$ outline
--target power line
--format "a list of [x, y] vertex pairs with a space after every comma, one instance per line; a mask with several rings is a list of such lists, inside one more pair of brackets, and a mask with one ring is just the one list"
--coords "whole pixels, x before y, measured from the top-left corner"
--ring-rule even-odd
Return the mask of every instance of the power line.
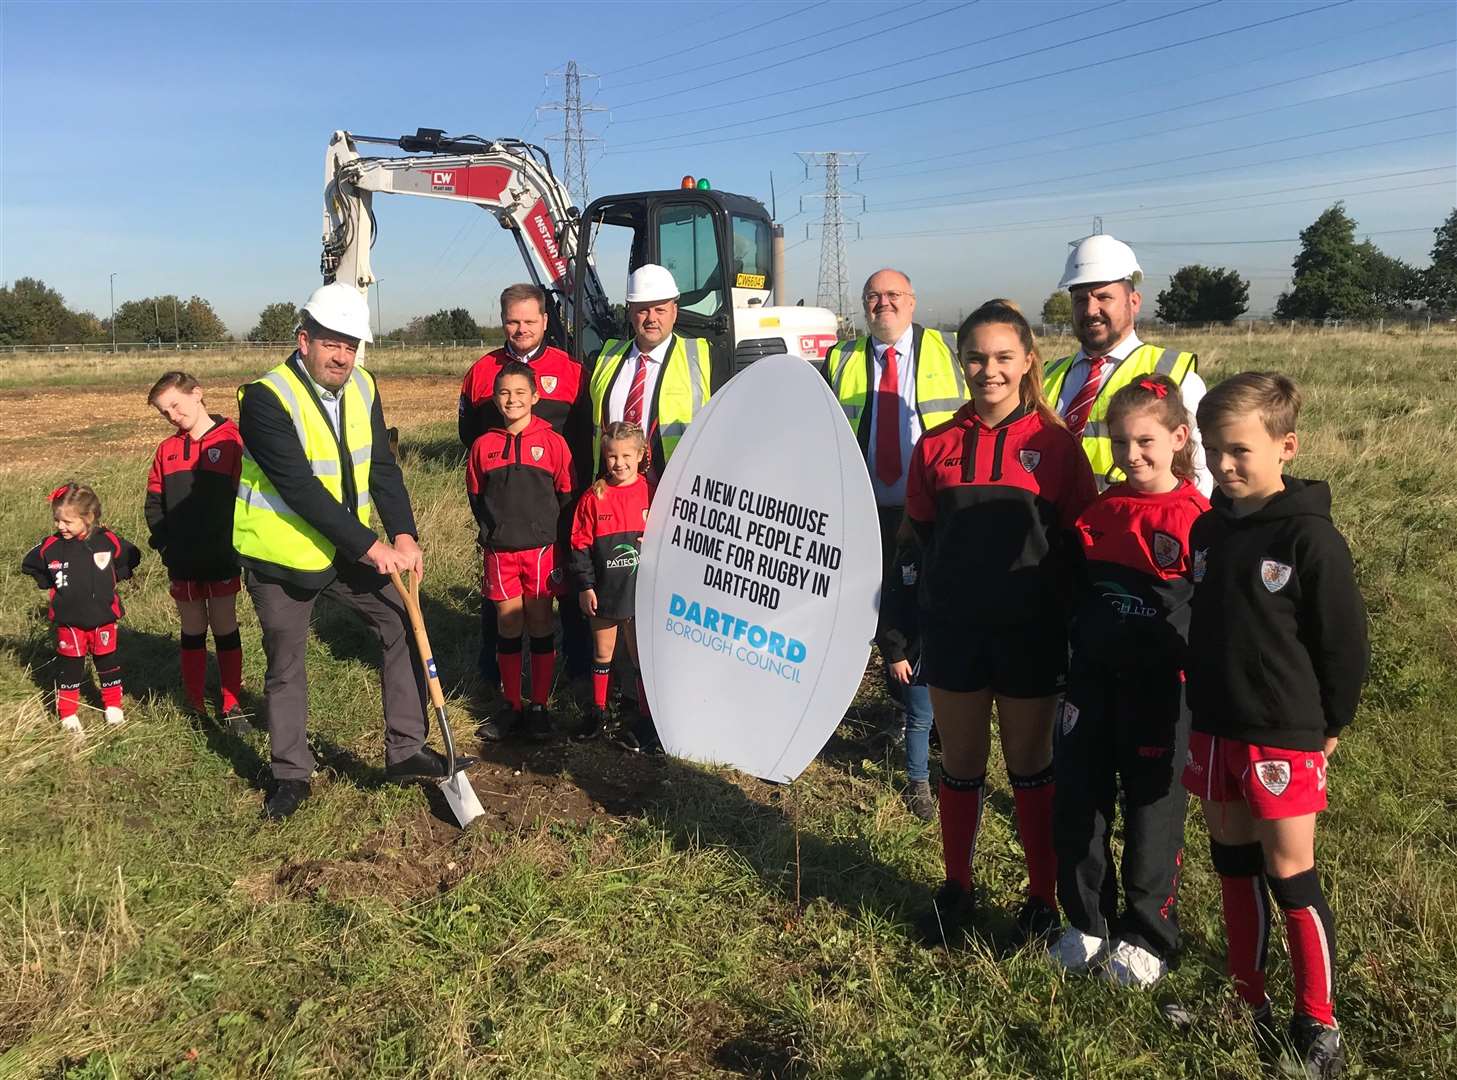
[[[695, 45], [674, 49], [675, 59], [687, 53], [711, 46], [717, 46], [728, 40], [751, 33], [760, 33], [766, 27], [826, 5], [830, 0], [816, 0], [806, 6], [768, 20], [754, 23], [738, 31], [705, 40]], [[668, 74], [630, 81], [622, 84], [614, 89], [655, 81], [676, 76], [682, 72], [674, 72]], [[625, 71], [634, 70], [640, 67], [641, 63], [635, 63], [601, 73], [604, 78]]]
[[[1062, 69], [967, 90], [913, 101], [869, 111], [746, 134], [688, 142], [679, 141], [685, 137], [749, 123], [758, 123], [771, 117], [653, 138], [639, 143], [625, 144], [612, 154], [641, 148], [657, 142], [672, 141], [677, 149], [751, 139], [892, 113], [1049, 79], [1071, 75], [1083, 76], [1090, 69], [1115, 64], [1325, 11], [1354, 2], [1354, 0], [1335, 0], [1313, 8], [1309, 8], [1116, 56], [1091, 60], [1072, 71]], [[903, 89], [907, 86], [948, 78], [974, 70], [1056, 48], [1085, 43], [1112, 31], [1106, 31], [992, 62], [897, 86], [790, 111], [778, 115], [787, 116]], [[1209, 6], [1220, 0], [1208, 0], [1204, 3], [1146, 21], [1152, 22]]]
[[[736, 100], [691, 108], [650, 117], [617, 121], [622, 124], [641, 123], [661, 120], [731, 105], [741, 105], [746, 100], [755, 100], [767, 97], [777, 97], [825, 84], [827, 80], [820, 80], [806, 85], [767, 92], [748, 98], [740, 97]], [[669, 97], [681, 98], [701, 90], [731, 82], [742, 82], [741, 74], [734, 74], [722, 79], [718, 79], [683, 90], [660, 94], [614, 106], [614, 109], [625, 109]], [[817, 37], [844, 29], [851, 29], [857, 35], [862, 35], [869, 23], [886, 18], [903, 19], [907, 11], [923, 5], [924, 1], [905, 9], [894, 9], [865, 20], [855, 20], [815, 35]], [[811, 57], [843, 48], [845, 43], [838, 43], [807, 52], [798, 52], [788, 59], [770, 64], [757, 64], [753, 74], [758, 77], [768, 70], [788, 65], [799, 65]], [[952, 7], [897, 24], [891, 31], [898, 32], [925, 21], [941, 17], [976, 4], [980, 0], [968, 0]], [[941, 50], [919, 55], [915, 58], [917, 63], [941, 53], [955, 50]], [[1084, 18], [1083, 12], [1047, 21], [1056, 22], [1075, 17]], [[756, 53], [723, 63], [729, 63], [760, 55]], [[955, 47], [959, 49], [984, 42], [978, 41]], [[1113, 6], [1126, 0], [1117, 0]], [[841, 81], [841, 76], [832, 81]]]
[[575, 60], [569, 60], [564, 69], [548, 73], [548, 78], [559, 77], [563, 79], [563, 100], [540, 106], [547, 111], [561, 111], [563, 115], [563, 134], [559, 136], [547, 136], [549, 140], [563, 142], [564, 173], [563, 182], [568, 191], [577, 198], [579, 206], [584, 207], [589, 203], [589, 188], [586, 146], [588, 142], [600, 142], [600, 137], [585, 135], [583, 113], [605, 111], [601, 107], [583, 104], [581, 98], [581, 78], [598, 78], [594, 75], [581, 73]]
[[[1147, 248], [1154, 247], [1232, 246], [1300, 243], [1302, 238], [1298, 237], [1286, 238], [1225, 240], [1148, 241], [1134, 240], [1126, 241], [1131, 245]], [[1432, 232], [1430, 226], [1382, 230], [1360, 230], [1363, 236], [1374, 236], [1404, 234], [1419, 232]]]
[[863, 152], [831, 151], [827, 152], [802, 152], [797, 155], [805, 164], [807, 175], [811, 168], [823, 168], [825, 172], [825, 190], [818, 195], [805, 197], [823, 199], [824, 203], [821, 237], [822, 241], [817, 303], [835, 312], [842, 329], [848, 326], [853, 317], [849, 299], [848, 266], [845, 232], [846, 224], [857, 224], [846, 218], [841, 204], [855, 193], [841, 190], [839, 177], [841, 166], [857, 167], [864, 156]]

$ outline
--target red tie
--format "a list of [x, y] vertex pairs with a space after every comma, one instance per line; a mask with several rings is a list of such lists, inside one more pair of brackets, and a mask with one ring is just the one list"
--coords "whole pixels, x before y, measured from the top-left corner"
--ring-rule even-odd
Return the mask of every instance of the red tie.
[[901, 474], [901, 402], [896, 349], [888, 346], [884, 353], [884, 367], [878, 386], [875, 407], [875, 434], [876, 474], [883, 484], [891, 487], [899, 481]]
[[634, 376], [628, 394], [624, 411], [624, 421], [641, 426], [642, 422], [645, 392], [646, 354], [639, 352]]
[[1086, 427], [1095, 400], [1101, 388], [1100, 382], [1103, 369], [1110, 362], [1107, 356], [1089, 357], [1089, 369], [1086, 380], [1068, 407], [1065, 418], [1068, 429], [1074, 437], [1081, 437]]

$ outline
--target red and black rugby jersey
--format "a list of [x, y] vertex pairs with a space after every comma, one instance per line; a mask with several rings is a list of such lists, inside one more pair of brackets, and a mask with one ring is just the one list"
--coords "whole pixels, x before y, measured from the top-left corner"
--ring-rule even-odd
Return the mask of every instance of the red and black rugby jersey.
[[571, 536], [570, 568], [578, 590], [594, 589], [597, 595], [599, 618], [627, 618], [632, 616], [638, 561], [651, 498], [651, 488], [645, 477], [639, 475], [633, 482], [617, 486], [605, 485], [600, 497], [593, 486], [586, 491], [577, 504]]
[[1090, 466], [1077, 441], [1062, 426], [1051, 423], [1036, 411], [1019, 410], [995, 427], [986, 426], [969, 402], [950, 420], [926, 433], [915, 447], [907, 479], [906, 514], [926, 535], [919, 579], [921, 607], [930, 619], [994, 624], [1023, 623], [1049, 617], [1063, 617], [1072, 569], [1070, 530], [1097, 493]]
[[522, 432], [513, 435], [502, 427], [489, 430], [474, 442], [467, 464], [467, 488], [474, 515], [479, 524], [481, 545], [503, 550], [524, 550], [556, 542], [558, 521], [572, 489], [570, 452], [564, 439], [544, 420], [534, 415]]
[[231, 419], [213, 414], [214, 424], [199, 440], [180, 432], [164, 440], [156, 451], [148, 480], [144, 511], [150, 534], [148, 545], [160, 553], [171, 577], [184, 580], [217, 581], [238, 576], [239, 565], [232, 543], [232, 523], [243, 450], [239, 431]]
[[89, 629], [104, 626], [122, 617], [124, 610], [115, 588], [116, 582], [130, 578], [142, 555], [135, 546], [104, 527], [95, 527], [83, 538], [64, 539], [58, 533], [49, 536], [27, 554], [22, 563], [23, 572], [49, 591], [49, 618], [55, 625]]
[[[546, 421], [559, 434], [563, 434], [567, 419], [581, 389], [583, 378], [581, 366], [562, 350], [545, 344], [528, 363], [535, 375], [540, 399], [532, 413]], [[515, 357], [503, 346], [481, 357], [465, 375], [460, 396], [458, 426], [461, 441], [469, 448], [486, 431], [504, 426], [504, 421], [493, 399], [495, 377], [501, 366]]]
[[1189, 534], [1195, 520], [1209, 508], [1209, 501], [1187, 480], [1168, 493], [1140, 493], [1124, 482], [1108, 488], [1081, 515], [1076, 526], [1086, 560], [1086, 578], [1072, 634], [1074, 659], [1123, 669], [1173, 665], [1180, 661], [1187, 634], [1191, 594]]

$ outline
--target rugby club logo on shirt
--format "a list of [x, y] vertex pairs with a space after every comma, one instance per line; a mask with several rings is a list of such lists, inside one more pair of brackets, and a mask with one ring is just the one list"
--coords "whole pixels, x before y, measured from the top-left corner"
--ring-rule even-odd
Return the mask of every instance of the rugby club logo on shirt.
[[216, 447], [211, 447], [207, 449], [207, 454], [209, 462], [215, 464], [219, 462], [221, 457], [221, 449]]
[[1079, 709], [1070, 702], [1064, 700], [1063, 715], [1061, 721], [1061, 731], [1064, 736], [1069, 735], [1076, 725], [1079, 717]]
[[555, 376], [541, 376], [540, 381], [541, 390], [546, 394], [550, 394], [554, 392], [558, 384], [558, 378]]
[[99, 570], [105, 570], [111, 561], [112, 555], [111, 551], [93, 552], [93, 562]]
[[1274, 796], [1279, 797], [1287, 788], [1291, 779], [1291, 767], [1289, 761], [1279, 760], [1261, 760], [1254, 764], [1255, 775], [1260, 784]]
[[1019, 451], [1019, 461], [1026, 472], [1031, 473], [1037, 468], [1042, 456], [1040, 451], [1024, 449]]
[[1276, 593], [1283, 589], [1290, 579], [1293, 570], [1291, 566], [1272, 559], [1264, 559], [1261, 563], [1260, 571], [1262, 583], [1269, 593]]
[[533, 461], [540, 461], [544, 452], [544, 448], [540, 446], [534, 446], [530, 448], [531, 456]]
[[1193, 556], [1192, 577], [1193, 582], [1197, 584], [1203, 580], [1207, 571], [1207, 549], [1201, 549], [1194, 552]]
[[1153, 534], [1153, 552], [1156, 563], [1161, 569], [1167, 569], [1177, 564], [1182, 556], [1182, 544], [1177, 538], [1165, 532], [1155, 530]]

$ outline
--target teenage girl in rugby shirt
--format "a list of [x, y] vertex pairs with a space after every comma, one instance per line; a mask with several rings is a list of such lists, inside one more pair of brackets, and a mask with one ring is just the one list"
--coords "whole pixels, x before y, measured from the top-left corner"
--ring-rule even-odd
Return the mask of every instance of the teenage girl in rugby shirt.
[[1097, 492], [1087, 457], [1042, 396], [1042, 364], [1030, 326], [1012, 302], [993, 299], [971, 313], [958, 332], [958, 348], [973, 398], [949, 421], [927, 432], [915, 447], [908, 476], [906, 515], [921, 550], [918, 590], [923, 642], [922, 664], [941, 741], [943, 772], [939, 800], [946, 880], [919, 926], [928, 941], [953, 943], [969, 925], [974, 911], [970, 867], [982, 810], [993, 703], [997, 709], [1002, 749], [1015, 795], [1017, 825], [1028, 872], [1028, 896], [1015, 918], [1019, 940], [1051, 935], [1058, 927], [1052, 825], [1053, 776], [1051, 739], [1056, 696], [1063, 690], [1067, 660], [1067, 619], [1076, 546], [1072, 529]]
[[182, 684], [188, 703], [198, 714], [206, 714], [205, 688], [208, 628], [212, 630], [217, 650], [222, 715], [237, 734], [246, 734], [249, 726], [238, 702], [242, 687], [242, 652], [235, 600], [240, 588], [240, 567], [232, 543], [232, 522], [244, 446], [233, 420], [208, 412], [198, 380], [182, 371], [169, 371], [159, 378], [146, 399], [176, 431], [157, 448], [148, 479], [144, 511], [150, 532], [149, 545], [160, 553], [170, 577], [170, 593], [179, 611]]
[[[535, 374], [529, 365], [509, 359], [495, 375], [495, 403], [505, 425], [488, 430], [474, 442], [467, 462], [467, 487], [473, 514], [479, 525], [479, 542], [484, 550], [483, 595], [495, 604], [498, 630], [497, 653], [508, 712], [481, 725], [480, 735], [490, 741], [504, 740], [524, 725], [529, 737], [546, 740], [553, 733], [547, 706], [556, 668], [551, 605], [561, 591], [562, 571], [555, 563], [558, 522], [572, 495], [571, 456], [564, 439], [532, 411], [538, 399]], [[522, 629], [530, 636], [531, 702], [523, 718], [521, 687]]]
[[[638, 560], [652, 492], [644, 473], [648, 452], [642, 427], [623, 421], [608, 423], [600, 439], [604, 474], [582, 495], [576, 510], [571, 538], [571, 569], [577, 585], [581, 610], [589, 618], [593, 639], [592, 689], [594, 705], [576, 739], [592, 739], [604, 727], [612, 662], [620, 629], [635, 668], [638, 663], [634, 621], [634, 601]], [[630, 749], [645, 749], [657, 742], [648, 712], [647, 698], [639, 675], [637, 691], [641, 721], [634, 729], [622, 731], [618, 741]]]
[[122, 675], [117, 649], [117, 622], [125, 612], [114, 586], [130, 577], [142, 557], [138, 549], [101, 524], [101, 502], [91, 487], [70, 481], [51, 491], [48, 500], [56, 531], [25, 555], [21, 570], [49, 592], [48, 614], [56, 633], [57, 708], [63, 729], [79, 735], [83, 730], [78, 714], [80, 684], [84, 675], [86, 655], [92, 655], [100, 685], [106, 724], [114, 726], [124, 723]]
[[[1107, 414], [1114, 462], [1127, 479], [1105, 490], [1077, 521], [1088, 569], [1071, 632], [1072, 650], [1067, 692], [1055, 734], [1054, 840], [1057, 854], [1059, 900], [1069, 925], [1052, 949], [1053, 960], [1069, 970], [1082, 971], [1101, 961], [1104, 975], [1121, 985], [1148, 987], [1164, 975], [1180, 943], [1176, 903], [1188, 797], [1179, 781], [1190, 729], [1182, 676], [1191, 595], [1189, 531], [1210, 505], [1195, 485], [1191, 424], [1176, 383], [1154, 374], [1123, 387], [1112, 397]], [[1123, 907], [1119, 910], [1120, 884], [1110, 845], [1116, 805], [1122, 806], [1124, 840], [1121, 867]]]

